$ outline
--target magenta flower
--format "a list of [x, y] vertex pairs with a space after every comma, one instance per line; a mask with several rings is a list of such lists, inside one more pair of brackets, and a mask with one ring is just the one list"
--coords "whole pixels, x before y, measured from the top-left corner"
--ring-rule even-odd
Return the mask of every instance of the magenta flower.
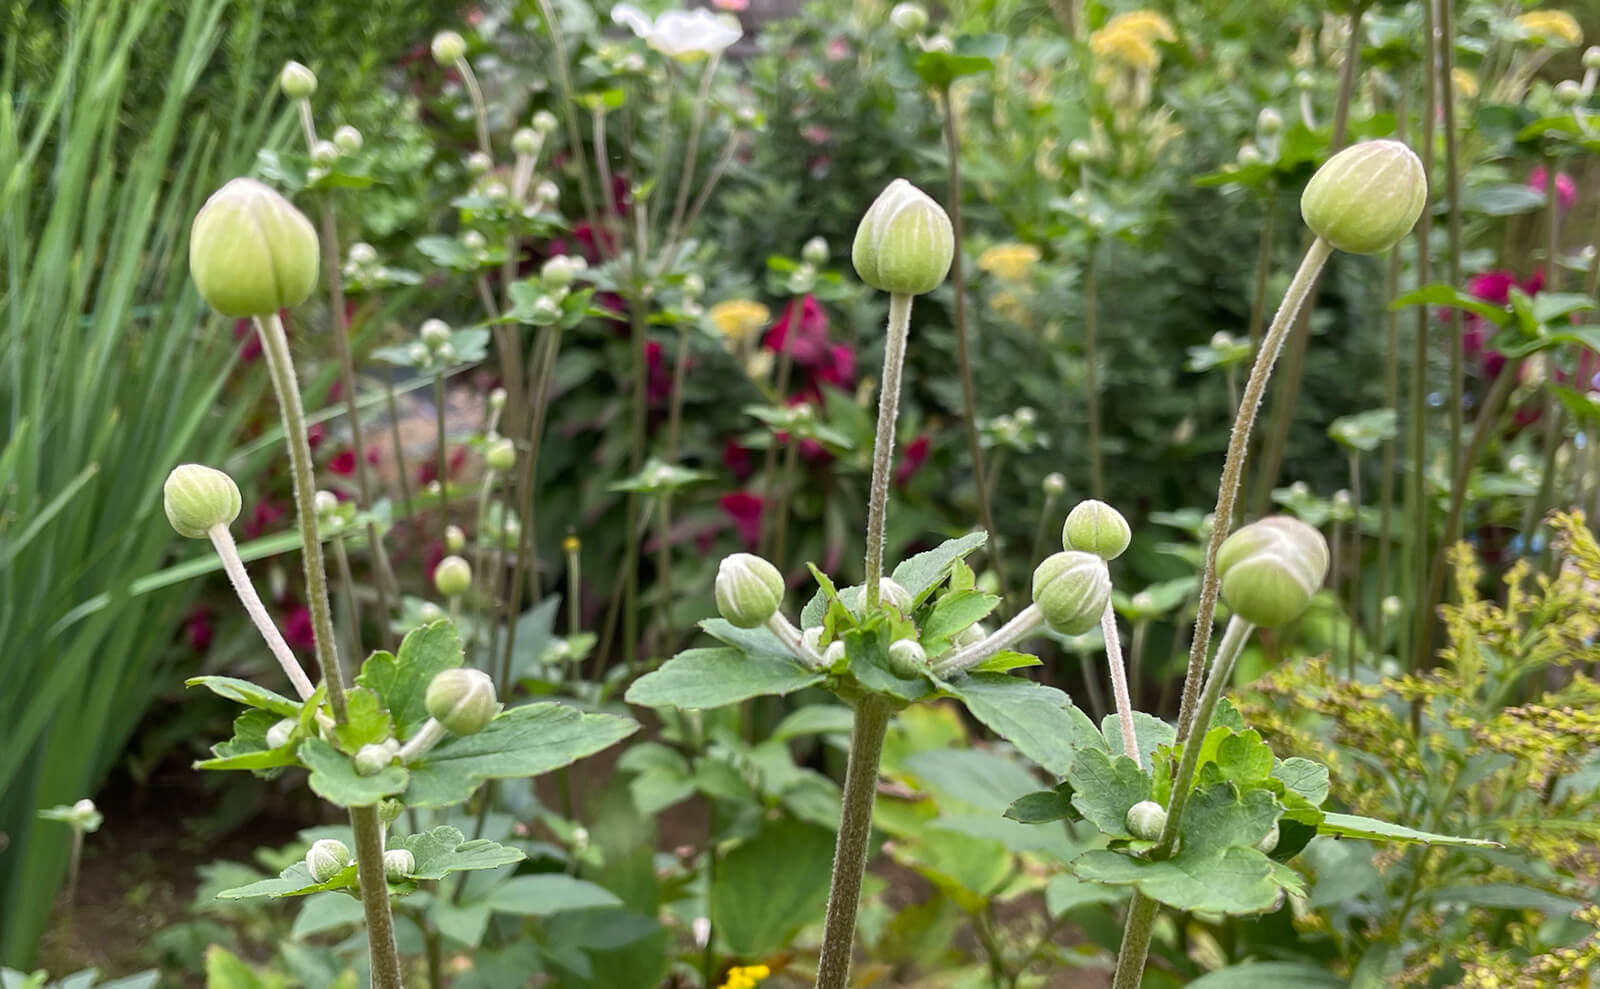
[[283, 623], [282, 631], [285, 641], [294, 649], [305, 652], [313, 651], [316, 645], [314, 629], [310, 612], [304, 605], [295, 605], [288, 613]]
[[931, 444], [928, 434], [920, 434], [905, 446], [895, 470], [895, 485], [903, 488], [928, 459]]
[[[1571, 176], [1563, 172], [1558, 172], [1556, 178], [1557, 200], [1559, 209], [1563, 211], [1570, 209], [1575, 203], [1577, 196], [1577, 187]], [[1544, 165], [1538, 165], [1530, 172], [1527, 184], [1541, 193], [1546, 192], [1547, 178], [1547, 171]]]
[[763, 500], [757, 495], [743, 491], [736, 491], [725, 495], [720, 500], [720, 507], [729, 517], [741, 540], [747, 549], [754, 550], [760, 542], [762, 513], [764, 507]]

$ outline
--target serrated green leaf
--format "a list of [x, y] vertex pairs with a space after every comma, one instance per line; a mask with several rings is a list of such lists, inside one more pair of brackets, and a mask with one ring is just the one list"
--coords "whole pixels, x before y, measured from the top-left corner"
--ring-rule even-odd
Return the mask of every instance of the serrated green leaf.
[[521, 861], [526, 857], [521, 850], [484, 839], [467, 840], [458, 828], [442, 825], [426, 832], [391, 839], [389, 847], [411, 851], [416, 864], [408, 877], [415, 880], [439, 880], [449, 873], [496, 868]]
[[807, 669], [794, 660], [764, 652], [748, 655], [733, 647], [690, 649], [669, 660], [659, 669], [636, 680], [626, 693], [628, 703], [649, 707], [674, 707], [688, 709], [717, 708], [763, 695], [786, 694], [823, 682], [823, 675]]
[[322, 883], [314, 882], [304, 861], [297, 861], [286, 868], [276, 877], [221, 891], [216, 894], [218, 899], [230, 900], [269, 897], [301, 896], [316, 892], [357, 888], [356, 867], [353, 863], [328, 881]]
[[195, 769], [212, 770], [263, 770], [296, 764], [294, 745], [287, 745], [278, 749], [269, 748], [265, 734], [282, 718], [268, 710], [252, 709], [244, 712], [234, 720], [234, 737], [211, 746], [215, 758], [198, 761], [194, 764]]
[[370, 806], [387, 797], [401, 793], [406, 789], [410, 776], [405, 766], [391, 765], [371, 777], [357, 774], [352, 758], [318, 738], [309, 738], [299, 746], [299, 758], [311, 771], [309, 782], [314, 792], [330, 802], [343, 807]]
[[1313, 806], [1318, 807], [1326, 800], [1330, 789], [1329, 772], [1327, 767], [1308, 759], [1292, 757], [1281, 761], [1273, 771], [1273, 776], [1282, 781], [1288, 790], [1298, 794]]
[[395, 736], [402, 740], [409, 738], [428, 718], [425, 702], [426, 687], [440, 671], [462, 665], [463, 653], [454, 625], [445, 619], [415, 628], [404, 637], [397, 657], [385, 652], [375, 652], [364, 663], [355, 683], [375, 692], [392, 719]]
[[516, 876], [495, 887], [483, 901], [495, 912], [521, 916], [544, 917], [565, 911], [602, 907], [620, 907], [623, 903], [615, 894], [589, 881], [558, 873]]
[[203, 686], [220, 696], [251, 707], [267, 710], [284, 718], [296, 717], [302, 708], [299, 703], [247, 680], [223, 676], [197, 676], [184, 681], [186, 686]]
[[761, 957], [784, 949], [802, 927], [821, 920], [826, 902], [835, 837], [825, 828], [784, 817], [764, 824], [752, 838], [724, 854], [718, 865], [715, 883], [711, 886], [710, 913], [714, 928], [731, 953], [745, 957]]
[[1115, 885], [1133, 885], [1150, 898], [1180, 910], [1230, 914], [1252, 914], [1272, 909], [1280, 889], [1272, 880], [1271, 860], [1255, 849], [1235, 846], [1207, 856], [1183, 855], [1168, 861], [1150, 862], [1107, 850], [1089, 851], [1071, 862], [1073, 873], [1084, 880]]
[[1261, 740], [1259, 733], [1253, 730], [1226, 736], [1219, 744], [1216, 765], [1222, 778], [1234, 782], [1241, 790], [1263, 783], [1272, 774], [1274, 758], [1270, 748]]
[[995, 654], [976, 666], [971, 668], [970, 673], [1006, 673], [1016, 669], [1027, 668], [1042, 665], [1042, 661], [1037, 656], [1006, 650]]
[[341, 750], [353, 755], [366, 745], [382, 742], [391, 737], [393, 727], [391, 719], [377, 694], [368, 688], [357, 686], [347, 691], [347, 701], [346, 722], [333, 728], [333, 733]]
[[1089, 718], [1073, 705], [1064, 692], [1023, 679], [999, 674], [972, 674], [953, 682], [949, 687], [974, 716], [987, 727], [1016, 746], [1019, 751], [1056, 777], [1065, 775], [1077, 751], [1084, 747], [1105, 748], [1105, 743]]
[[1071, 805], [1103, 833], [1113, 837], [1132, 837], [1126, 829], [1127, 812], [1135, 804], [1151, 798], [1151, 781], [1130, 758], [1087, 747], [1077, 753], [1067, 773], [1067, 778], [1072, 788]]
[[[1160, 747], [1173, 745], [1175, 741], [1175, 728], [1167, 722], [1141, 711], [1132, 712], [1135, 734], [1139, 747], [1139, 762], [1141, 766], [1151, 766], [1154, 752]], [[1125, 755], [1120, 725], [1117, 715], [1111, 714], [1103, 718], [1100, 731], [1105, 740], [1107, 750], [1114, 755]]]
[[471, 736], [447, 738], [411, 768], [411, 781], [405, 792], [405, 802], [412, 807], [446, 806], [467, 800], [479, 784], [488, 779], [532, 777], [557, 769], [600, 751], [635, 732], [639, 726], [633, 719], [602, 714], [585, 714], [565, 704], [542, 702], [502, 711], [483, 731]]
[[1343, 838], [1358, 838], [1377, 841], [1392, 841], [1463, 847], [1504, 848], [1503, 844], [1492, 840], [1478, 839], [1432, 833], [1356, 815], [1326, 813], [1317, 833]]
[[931, 642], [946, 641], [988, 616], [1001, 601], [998, 596], [971, 591], [954, 591], [939, 598], [921, 627], [921, 640], [925, 645]]
[[948, 540], [936, 548], [916, 555], [900, 563], [892, 572], [892, 579], [906, 589], [915, 600], [919, 601], [932, 591], [951, 570], [955, 563], [984, 545], [988, 535], [982, 531], [976, 531], [954, 539]]
[[1071, 787], [1059, 786], [1053, 789], [1031, 793], [1017, 799], [1005, 811], [1004, 817], [1026, 824], [1043, 824], [1067, 819], [1072, 816]]

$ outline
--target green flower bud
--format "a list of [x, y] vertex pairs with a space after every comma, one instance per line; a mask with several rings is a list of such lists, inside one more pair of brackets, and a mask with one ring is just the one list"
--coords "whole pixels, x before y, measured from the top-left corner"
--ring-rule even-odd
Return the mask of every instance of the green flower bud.
[[471, 567], [463, 557], [451, 555], [443, 558], [436, 566], [433, 578], [436, 590], [442, 595], [448, 598], [460, 596], [470, 589], [472, 582]]
[[1089, 141], [1080, 138], [1070, 141], [1067, 150], [1067, 158], [1072, 164], [1081, 165], [1091, 162], [1095, 156], [1094, 148]]
[[419, 342], [407, 346], [407, 356], [415, 367], [425, 367], [430, 364], [432, 355], [427, 346]]
[[319, 140], [311, 147], [310, 156], [313, 163], [325, 167], [334, 164], [340, 156], [340, 148], [330, 140]]
[[1247, 167], [1261, 163], [1264, 159], [1262, 152], [1254, 143], [1247, 142], [1238, 149], [1236, 156], [1236, 164]]
[[523, 157], [530, 157], [538, 153], [541, 141], [540, 135], [531, 128], [518, 128], [513, 134], [511, 141], [511, 146], [514, 153]]
[[547, 135], [555, 131], [558, 126], [558, 121], [554, 114], [547, 110], [539, 110], [531, 117], [531, 123], [534, 130], [540, 134]]
[[852, 248], [852, 262], [862, 281], [876, 289], [890, 293], [915, 295], [929, 293], [944, 282], [952, 263], [955, 246], [951, 222], [943, 208], [929, 196], [904, 179], [896, 179], [883, 190], [860, 221]]
[[1274, 136], [1281, 132], [1283, 125], [1283, 118], [1274, 108], [1266, 107], [1259, 112], [1257, 120], [1257, 131], [1263, 136]]
[[1400, 598], [1396, 596], [1391, 595], [1384, 598], [1380, 605], [1381, 611], [1384, 616], [1390, 618], [1398, 617], [1402, 612], [1403, 608], [1403, 604]]
[[285, 96], [292, 100], [305, 100], [314, 94], [318, 84], [315, 74], [306, 66], [292, 59], [285, 64], [280, 72], [279, 85]]
[[892, 605], [904, 615], [909, 616], [914, 608], [914, 599], [908, 590], [890, 578], [880, 578], [879, 595], [881, 603]]
[[269, 749], [277, 749], [288, 745], [299, 724], [293, 719], [286, 718], [274, 723], [267, 731], [265, 741]]
[[466, 43], [459, 33], [447, 30], [437, 33], [433, 38], [430, 46], [432, 55], [437, 64], [447, 67], [452, 66], [466, 54]]
[[419, 336], [422, 342], [430, 349], [436, 349], [449, 341], [451, 336], [451, 329], [445, 321], [434, 317], [424, 321], [419, 330]]
[[445, 670], [435, 676], [428, 686], [425, 696], [425, 705], [430, 715], [453, 734], [463, 736], [475, 734], [485, 728], [500, 710], [493, 682], [488, 675], [477, 669], [459, 667]]
[[389, 849], [384, 852], [382, 861], [386, 877], [390, 882], [399, 882], [408, 878], [415, 870], [416, 866], [414, 854], [406, 849]]
[[925, 651], [919, 643], [910, 639], [902, 639], [892, 642], [888, 650], [887, 657], [890, 670], [897, 676], [908, 679], [918, 677], [928, 670], [928, 661]]
[[1600, 46], [1591, 46], [1584, 51], [1582, 58], [1582, 64], [1584, 69], [1588, 71], [1600, 71]]
[[333, 839], [322, 839], [313, 843], [306, 855], [305, 862], [314, 882], [325, 883], [333, 879], [351, 863], [351, 855], [349, 849], [340, 841]]
[[1256, 843], [1255, 848], [1265, 854], [1270, 855], [1277, 847], [1281, 835], [1279, 823], [1275, 821], [1267, 833]]
[[516, 451], [513, 441], [506, 437], [499, 437], [489, 442], [485, 450], [485, 463], [492, 469], [503, 472], [509, 470], [515, 466], [516, 460]]
[[464, 546], [466, 537], [464, 532], [458, 525], [449, 525], [445, 531], [445, 545], [448, 553], [459, 553]]
[[1308, 91], [1314, 88], [1316, 84], [1316, 79], [1313, 73], [1308, 70], [1299, 70], [1293, 78], [1293, 85], [1297, 90]]
[[364, 141], [363, 136], [358, 129], [350, 125], [342, 125], [336, 129], [333, 135], [333, 142], [339, 150], [351, 154], [357, 152], [362, 148]]
[[490, 393], [488, 397], [488, 402], [491, 409], [497, 411], [502, 410], [506, 404], [507, 398], [507, 393], [505, 389], [501, 387], [496, 387]]
[[835, 640], [829, 644], [823, 654], [823, 659], [828, 669], [837, 672], [842, 672], [847, 664], [847, 650], [843, 641]]
[[986, 639], [990, 632], [982, 623], [976, 623], [956, 633], [951, 639], [952, 644], [958, 648], [973, 645]]
[[1582, 98], [1582, 85], [1574, 80], [1563, 80], [1553, 88], [1552, 93], [1555, 102], [1562, 107], [1570, 107], [1576, 105]]
[[1091, 499], [1081, 502], [1068, 513], [1063, 530], [1063, 549], [1092, 553], [1108, 561], [1115, 559], [1127, 549], [1131, 541], [1131, 530], [1125, 518], [1113, 507], [1101, 501]]
[[1149, 841], [1158, 841], [1166, 823], [1167, 813], [1158, 802], [1147, 800], [1136, 803], [1129, 808], [1125, 820], [1125, 826], [1128, 832], [1138, 839]]
[[330, 491], [324, 490], [319, 490], [314, 494], [313, 503], [314, 511], [320, 521], [327, 521], [338, 510], [339, 502], [337, 496]]
[[697, 273], [692, 272], [684, 276], [681, 286], [681, 292], [686, 299], [694, 299], [704, 294], [705, 284], [703, 277]]
[[467, 156], [465, 163], [468, 172], [475, 176], [487, 173], [493, 165], [493, 161], [487, 153], [480, 151], [474, 151]]
[[434, 354], [441, 363], [448, 365], [454, 362], [457, 356], [454, 346], [448, 341], [442, 343], [435, 349]]
[[350, 261], [359, 266], [365, 267], [376, 263], [378, 256], [375, 248], [367, 242], [356, 242], [350, 246], [347, 256]]
[[421, 603], [418, 609], [419, 616], [424, 623], [430, 623], [441, 619], [446, 616], [444, 610], [436, 604], [430, 601]]
[[785, 584], [782, 576], [775, 566], [761, 557], [746, 553], [737, 553], [727, 557], [720, 563], [714, 585], [714, 595], [717, 608], [722, 617], [738, 628], [754, 628], [762, 625], [776, 614], [784, 596]]
[[1098, 625], [1110, 596], [1111, 582], [1104, 559], [1088, 552], [1069, 550], [1049, 556], [1035, 571], [1033, 579], [1033, 602], [1039, 608], [1050, 627], [1059, 633], [1074, 636], [1084, 634]]
[[1301, 209], [1306, 226], [1336, 249], [1355, 254], [1378, 254], [1394, 246], [1411, 231], [1428, 199], [1427, 179], [1420, 161], [1407, 145], [1394, 140], [1373, 140], [1354, 144], [1330, 158], [1313, 176], [1302, 194]]
[[921, 4], [913, 2], [903, 2], [895, 5], [890, 12], [889, 21], [896, 31], [906, 36], [914, 36], [919, 34], [928, 26], [928, 13]]
[[1216, 560], [1222, 597], [1237, 616], [1258, 626], [1273, 627], [1291, 621], [1303, 612], [1322, 585], [1329, 566], [1329, 547], [1320, 532], [1304, 522], [1285, 516], [1272, 516], [1243, 527], [1224, 540]]
[[804, 631], [801, 636], [802, 643], [809, 649], [815, 651], [820, 652], [821, 648], [821, 638], [823, 631], [822, 626], [815, 626]]
[[816, 236], [809, 239], [803, 246], [801, 252], [801, 257], [804, 262], [813, 265], [824, 265], [829, 259], [829, 248], [826, 240], [820, 236]]
[[395, 753], [381, 743], [363, 745], [357, 752], [353, 760], [357, 773], [362, 776], [376, 775], [393, 763]]
[[163, 507], [171, 525], [181, 535], [188, 538], [206, 538], [210, 529], [219, 524], [226, 527], [236, 519], [242, 508], [241, 493], [232, 478], [224, 472], [198, 464], [186, 464], [173, 468], [163, 486]]
[[1053, 472], [1045, 476], [1042, 482], [1042, 491], [1051, 498], [1058, 497], [1066, 491], [1066, 480], [1060, 472]]
[[212, 195], [197, 213], [191, 228], [189, 255], [191, 274], [201, 297], [215, 310], [232, 318], [268, 316], [303, 302], [316, 286], [319, 255], [318, 237], [309, 220], [275, 190], [253, 179], [234, 178]]

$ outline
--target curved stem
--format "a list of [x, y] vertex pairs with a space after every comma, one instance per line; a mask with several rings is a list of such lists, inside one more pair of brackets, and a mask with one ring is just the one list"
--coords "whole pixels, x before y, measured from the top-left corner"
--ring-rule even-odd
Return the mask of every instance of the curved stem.
[[1124, 753], [1142, 768], [1140, 749], [1133, 719], [1125, 666], [1121, 648], [1120, 635], [1113, 606], [1108, 599], [1101, 620], [1101, 626], [1124, 748]]
[[1217, 555], [1229, 532], [1256, 415], [1275, 363], [1304, 302], [1309, 298], [1317, 276], [1333, 249], [1323, 239], [1316, 238], [1306, 252], [1267, 331], [1247, 381], [1236, 416], [1225, 459], [1211, 533], [1207, 547], [1195, 622], [1178, 723], [1178, 733], [1181, 738], [1192, 722], [1208, 653], [1220, 579], [1217, 570]]
[[445, 737], [446, 730], [441, 723], [430, 717], [412, 738], [407, 741], [398, 752], [396, 758], [401, 765], [405, 765], [419, 758]]
[[885, 528], [889, 483], [895, 443], [895, 426], [898, 414], [899, 395], [913, 295], [893, 292], [890, 297], [883, 372], [879, 388], [879, 408], [874, 443], [865, 558], [865, 612], [870, 613], [878, 607], [886, 537]]
[[800, 661], [813, 669], [822, 669], [827, 665], [823, 657], [805, 643], [803, 636], [780, 611], [769, 618], [765, 625], [785, 646]]
[[856, 712], [842, 801], [840, 828], [838, 832], [816, 989], [844, 989], [848, 986], [857, 911], [868, 852], [879, 767], [891, 709], [883, 698], [869, 694], [861, 700]]
[[934, 673], [941, 678], [948, 678], [966, 671], [1024, 639], [1043, 624], [1043, 614], [1037, 606], [1031, 604], [983, 640], [956, 650], [935, 664]]
[[219, 524], [209, 529], [207, 533], [223, 565], [224, 570], [247, 613], [288, 678], [302, 701], [310, 698], [315, 690], [298, 660], [270, 616], [256, 591], [239, 555], [235, 542], [226, 526]]
[[455, 60], [454, 66], [461, 75], [473, 105], [477, 139], [480, 151], [486, 154], [493, 154], [488, 133], [487, 110], [481, 89], [469, 62], [463, 55]]

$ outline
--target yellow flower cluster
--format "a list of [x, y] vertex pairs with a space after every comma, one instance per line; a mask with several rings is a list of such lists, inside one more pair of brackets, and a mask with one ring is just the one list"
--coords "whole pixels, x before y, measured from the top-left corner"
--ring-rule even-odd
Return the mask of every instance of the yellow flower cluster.
[[729, 971], [728, 976], [719, 989], [755, 989], [759, 982], [772, 975], [769, 966], [759, 964], [750, 966], [735, 967]]
[[1039, 249], [1032, 245], [1017, 243], [1002, 243], [990, 247], [980, 254], [977, 261], [979, 269], [1007, 281], [1020, 281], [1027, 277], [1033, 265], [1039, 260], [1041, 255]]
[[1112, 17], [1105, 25], [1090, 35], [1090, 51], [1095, 58], [1116, 63], [1123, 67], [1145, 73], [1153, 73], [1160, 65], [1160, 55], [1155, 43], [1176, 41], [1176, 35], [1169, 21], [1157, 12], [1145, 10], [1137, 10]]
[[766, 306], [753, 300], [735, 299], [722, 302], [712, 306], [708, 313], [709, 319], [730, 345], [741, 346], [745, 344], [769, 322], [771, 313]]
[[1456, 97], [1461, 100], [1469, 101], [1476, 98], [1479, 92], [1479, 83], [1477, 77], [1467, 69], [1457, 67], [1452, 69], [1451, 77], [1453, 89]]
[[1530, 11], [1516, 18], [1517, 25], [1525, 31], [1530, 39], [1546, 45], [1575, 46], [1581, 44], [1583, 37], [1582, 29], [1578, 22], [1570, 13], [1560, 10], [1547, 9]]

